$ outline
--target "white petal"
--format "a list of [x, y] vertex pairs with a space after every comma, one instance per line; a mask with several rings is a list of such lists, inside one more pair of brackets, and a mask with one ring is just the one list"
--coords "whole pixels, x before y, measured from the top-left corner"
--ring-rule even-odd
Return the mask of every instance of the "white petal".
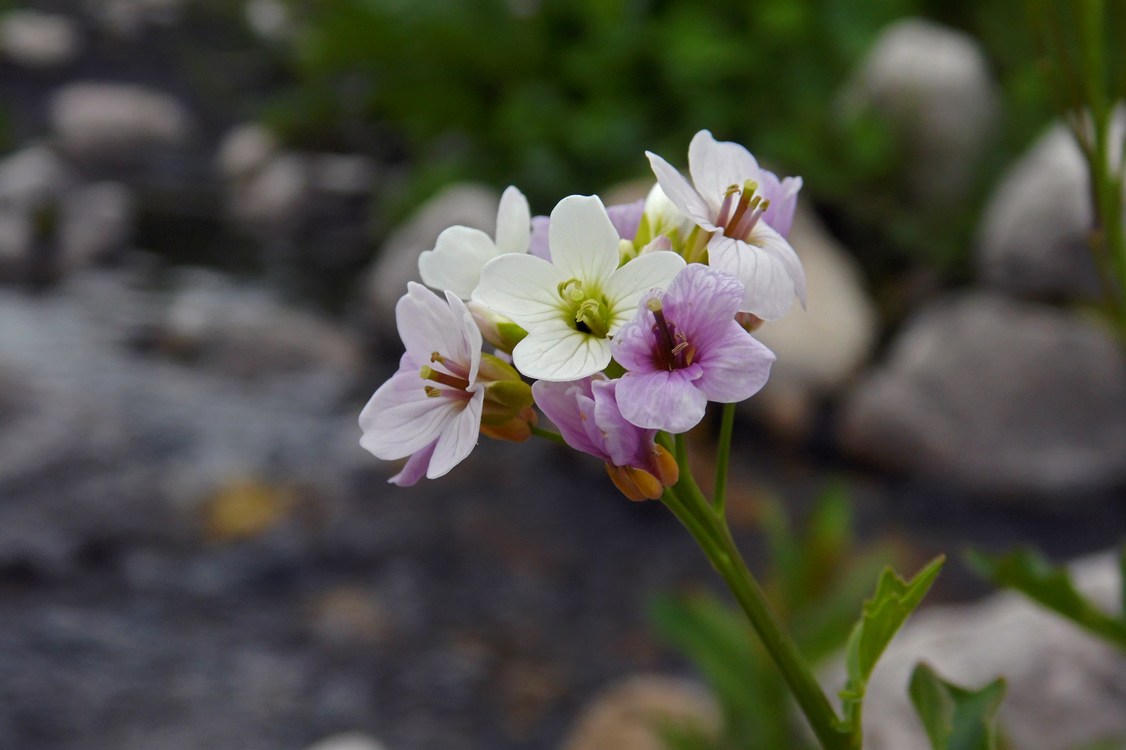
[[482, 267], [500, 253], [495, 243], [483, 231], [463, 226], [454, 226], [442, 231], [433, 250], [423, 252], [419, 258], [419, 271], [423, 282], [432, 289], [453, 291], [460, 299], [468, 299], [478, 282]]
[[409, 282], [407, 294], [396, 303], [396, 322], [399, 333], [409, 356], [417, 362], [428, 362], [432, 352], [438, 352], [465, 366], [469, 366], [474, 356], [478, 356], [481, 346], [481, 336], [470, 315], [467, 322], [463, 304], [458, 301], [462, 309], [455, 312], [450, 306], [449, 300], [443, 300], [420, 284]]
[[550, 381], [564, 381], [577, 380], [602, 370], [609, 364], [611, 357], [611, 341], [574, 330], [561, 322], [557, 325], [544, 326], [531, 332], [513, 349], [513, 363], [520, 372], [529, 378]]
[[804, 270], [799, 257], [786, 238], [773, 228], [761, 222], [755, 228], [750, 238], [750, 242], [769, 254], [777, 258], [785, 267], [793, 283], [795, 291], [803, 307], [807, 306], [807, 290]]
[[610, 335], [614, 334], [622, 325], [633, 317], [644, 295], [654, 289], [664, 290], [680, 270], [686, 266], [684, 259], [678, 253], [657, 251], [641, 255], [617, 269], [605, 285], [603, 290], [611, 308]]
[[588, 285], [598, 285], [617, 268], [619, 260], [618, 248], [620, 237], [610, 220], [600, 199], [596, 196], [569, 196], [560, 201], [552, 212], [549, 225], [549, 243], [552, 263], [564, 273], [564, 279], [576, 278]]
[[788, 311], [795, 295], [795, 285], [785, 262], [775, 254], [750, 244], [720, 235], [715, 235], [709, 244], [709, 266], [734, 276], [744, 284], [744, 298], [739, 310], [752, 313], [766, 320], [779, 319]]
[[701, 130], [694, 137], [689, 146], [689, 170], [696, 189], [704, 198], [714, 211], [718, 211], [726, 189], [732, 185], [742, 186], [746, 179], [758, 180], [759, 168], [753, 155], [741, 145], [730, 142], [717, 142], [709, 131]]
[[669, 200], [684, 214], [695, 223], [710, 231], [715, 231], [717, 228], [714, 221], [718, 213], [718, 207], [712, 208], [689, 182], [670, 164], [658, 155], [647, 151], [646, 153], [659, 185]]
[[480, 388], [443, 432], [437, 443], [426, 474], [428, 478], [433, 479], [443, 476], [468, 456], [476, 445], [478, 440], [484, 396], [484, 389]]
[[465, 303], [451, 292], [447, 290], [446, 297], [451, 312], [459, 322], [463, 349], [456, 354], [450, 355], [460, 365], [468, 368], [467, 380], [471, 383], [475, 383], [479, 367], [483, 342], [483, 335], [472, 312]]
[[496, 245], [500, 253], [523, 253], [528, 251], [531, 231], [531, 217], [529, 204], [525, 196], [514, 186], [508, 186], [501, 197], [497, 216]]
[[547, 322], [562, 319], [563, 307], [558, 287], [570, 277], [549, 262], [535, 256], [522, 254], [505, 254], [489, 262], [482, 271], [480, 283], [474, 293], [472, 298], [528, 330]]
[[445, 398], [431, 398], [426, 395], [424, 389], [425, 381], [416, 373], [406, 371], [397, 373], [377, 390], [360, 414], [359, 423], [362, 430], [361, 446], [385, 461], [406, 457], [422, 449], [438, 438], [451, 420], [455, 418], [466, 402]]

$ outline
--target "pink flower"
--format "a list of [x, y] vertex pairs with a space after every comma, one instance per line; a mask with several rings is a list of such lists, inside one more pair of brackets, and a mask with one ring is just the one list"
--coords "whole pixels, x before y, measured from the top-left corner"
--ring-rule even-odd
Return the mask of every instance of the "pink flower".
[[617, 387], [617, 402], [623, 416], [638, 427], [681, 433], [693, 428], [703, 418], [707, 402], [732, 403], [742, 401], [759, 391], [767, 381], [774, 354], [739, 325], [734, 318], [743, 297], [743, 285], [734, 277], [700, 264], [690, 264], [673, 279], [666, 292], [653, 291], [642, 302], [634, 319], [620, 329], [612, 345], [614, 358], [627, 369]]

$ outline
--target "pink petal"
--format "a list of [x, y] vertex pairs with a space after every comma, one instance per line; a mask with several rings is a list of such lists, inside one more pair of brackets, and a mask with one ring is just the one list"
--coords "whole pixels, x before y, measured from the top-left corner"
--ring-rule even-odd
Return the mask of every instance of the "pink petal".
[[[576, 381], [566, 382], [536, 381], [532, 386], [533, 397], [537, 405], [557, 428], [567, 444], [573, 448], [604, 459], [608, 458], [600, 439], [592, 439], [586, 428], [583, 412], [593, 408], [592, 377]], [[590, 409], [583, 409], [580, 403], [584, 401], [589, 402]]]
[[534, 256], [550, 261], [551, 255], [549, 247], [548, 230], [550, 219], [546, 216], [537, 216], [532, 219], [532, 230], [529, 251]]
[[733, 276], [720, 270], [699, 264], [690, 264], [674, 278], [663, 298], [664, 313], [667, 319], [674, 322], [678, 329], [683, 332], [697, 349], [707, 348], [716, 334], [722, 336], [731, 323], [743, 300], [745, 286]]
[[733, 321], [728, 321], [725, 335], [714, 338], [706, 349], [702, 349], [696, 362], [701, 367], [702, 375], [694, 384], [708, 400], [723, 403], [737, 403], [749, 398], [760, 390], [767, 381], [775, 355], [765, 346]]
[[656, 430], [643, 429], [633, 424], [625, 418], [620, 409], [617, 392], [622, 380], [616, 380], [599, 380], [592, 383], [594, 407], [591, 421], [595, 426], [601, 436], [611, 463], [617, 466], [631, 466], [649, 469], [652, 462], [651, 457]]
[[480, 429], [481, 416], [485, 392], [481, 387], [468, 402], [463, 402], [463, 407], [446, 426], [438, 440], [427, 471], [427, 477], [433, 479], [443, 476], [470, 454], [477, 443]]
[[627, 372], [619, 381], [617, 390], [618, 404], [624, 417], [631, 423], [640, 427], [663, 430], [675, 434], [685, 432], [699, 423], [705, 413], [707, 398], [692, 382], [703, 374], [698, 363], [685, 368], [672, 371], [656, 370], [649, 372]]
[[465, 402], [442, 397], [432, 398], [427, 396], [424, 390], [425, 382], [415, 371], [399, 371], [376, 391], [360, 414], [359, 423], [362, 430], [361, 445], [377, 457], [386, 460], [402, 458], [415, 453], [437, 439], [462, 409]]
[[638, 306], [634, 318], [622, 326], [615, 335], [612, 344], [612, 357], [627, 370], [648, 372], [654, 368], [653, 353], [655, 342], [652, 330], [654, 323], [653, 315], [646, 306], [647, 301], [653, 297], [661, 298], [663, 293], [656, 292], [646, 295]]
[[792, 227], [793, 219], [797, 204], [797, 197], [803, 183], [801, 177], [787, 177], [779, 182], [777, 177], [768, 171], [762, 170], [763, 185], [759, 192], [771, 202], [761, 218], [783, 237], [788, 237]]
[[680, 255], [670, 252], [654, 252], [641, 255], [617, 269], [605, 283], [603, 290], [612, 307], [610, 311], [611, 316], [610, 333], [615, 334], [618, 328], [634, 314], [643, 296], [655, 289], [664, 290], [680, 270], [685, 267], [685, 261]]
[[403, 487], [412, 486], [425, 476], [429, 466], [431, 458], [438, 441], [436, 440], [410, 456], [400, 472], [390, 478], [387, 482]]
[[633, 240], [637, 233], [644, 213], [645, 200], [641, 199], [632, 203], [611, 205], [606, 208], [607, 214], [621, 239]]
[[409, 282], [407, 294], [399, 300], [396, 306], [396, 321], [399, 333], [408, 353], [415, 362], [428, 362], [432, 352], [436, 351], [468, 367], [471, 361], [478, 357], [482, 344], [481, 336], [464, 306], [454, 295], [448, 294], [445, 301], [420, 284]]

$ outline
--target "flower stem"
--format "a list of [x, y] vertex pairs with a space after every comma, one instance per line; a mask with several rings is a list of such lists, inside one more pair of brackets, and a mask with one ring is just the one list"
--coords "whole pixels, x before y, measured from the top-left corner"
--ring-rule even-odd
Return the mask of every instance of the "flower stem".
[[533, 425], [529, 425], [531, 431], [533, 435], [550, 440], [559, 444], [566, 444], [565, 441], [560, 433]]
[[735, 403], [729, 403], [723, 405], [720, 433], [718, 443], [715, 481], [712, 502], [717, 514], [723, 516], [725, 512], [726, 489], [735, 411]]

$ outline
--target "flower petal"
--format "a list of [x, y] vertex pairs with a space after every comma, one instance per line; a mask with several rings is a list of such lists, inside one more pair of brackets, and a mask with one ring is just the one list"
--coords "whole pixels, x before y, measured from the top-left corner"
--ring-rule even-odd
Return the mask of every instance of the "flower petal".
[[549, 217], [545, 216], [537, 216], [532, 218], [532, 231], [530, 240], [529, 251], [534, 256], [550, 261], [551, 255], [549, 247], [548, 232], [548, 228], [550, 221]]
[[464, 226], [454, 226], [446, 229], [439, 235], [434, 249], [421, 253], [418, 263], [421, 278], [426, 285], [437, 290], [450, 290], [462, 299], [468, 299], [478, 282], [483, 266], [500, 252], [491, 238], [482, 231]]
[[693, 138], [689, 146], [689, 169], [695, 188], [708, 204], [713, 216], [717, 214], [727, 188], [734, 185], [741, 188], [745, 180], [759, 180], [759, 168], [756, 160], [746, 148], [733, 142], [717, 142], [709, 131], [701, 130]]
[[762, 170], [763, 187], [760, 191], [765, 199], [769, 200], [770, 204], [761, 218], [784, 238], [789, 236], [797, 203], [797, 196], [803, 184], [801, 177], [786, 177], [779, 182], [777, 177], [766, 170]]
[[687, 368], [670, 371], [666, 370], [656, 370], [646, 373], [627, 372], [619, 381], [617, 390], [618, 404], [624, 417], [638, 427], [663, 430], [675, 434], [687, 431], [700, 422], [705, 413], [707, 398], [692, 381], [701, 375], [700, 365], [695, 364]]
[[439, 438], [442, 432], [464, 405], [464, 401], [443, 397], [429, 398], [424, 391], [425, 382], [416, 372], [400, 371], [394, 375], [375, 392], [360, 414], [359, 424], [363, 432], [360, 445], [377, 457], [386, 460], [399, 459], [413, 454]]
[[619, 378], [615, 380], [595, 380], [591, 385], [594, 402], [593, 411], [588, 423], [595, 425], [612, 464], [619, 466], [631, 466], [652, 471], [652, 454], [655, 435], [655, 430], [641, 428], [628, 421], [622, 413], [618, 401], [618, 388], [622, 382]]
[[514, 186], [509, 186], [503, 193], [500, 200], [497, 217], [496, 246], [500, 253], [523, 253], [528, 252], [531, 228], [531, 215], [527, 198]]
[[401, 487], [412, 486], [425, 476], [438, 441], [436, 440], [410, 456], [400, 472], [391, 477], [388, 482]]
[[480, 429], [481, 417], [485, 393], [484, 388], [479, 388], [459, 412], [450, 420], [438, 440], [426, 474], [428, 478], [433, 479], [443, 476], [470, 454], [477, 443]]
[[482, 303], [526, 329], [561, 318], [563, 306], [557, 290], [560, 284], [570, 278], [567, 274], [545, 260], [531, 255], [517, 254], [505, 254], [489, 262], [482, 271], [480, 283], [473, 293], [473, 299]]
[[670, 201], [687, 217], [708, 231], [714, 231], [718, 228], [714, 223], [718, 213], [718, 207], [712, 208], [708, 203], [680, 172], [660, 156], [647, 151], [646, 155], [660, 187]]
[[605, 368], [609, 363], [611, 356], [609, 340], [578, 331], [569, 327], [562, 321], [534, 328], [512, 351], [514, 366], [528, 378], [552, 381], [565, 381], [576, 380], [593, 374]]
[[685, 260], [677, 253], [657, 251], [641, 255], [616, 270], [605, 283], [603, 291], [610, 306], [610, 335], [615, 334], [618, 328], [633, 316], [643, 296], [653, 289], [665, 289], [680, 270], [685, 267]]
[[575, 277], [587, 285], [598, 285], [617, 268], [619, 260], [618, 244], [620, 239], [600, 199], [596, 196], [574, 196], [563, 198], [552, 212], [548, 229], [552, 263], [564, 273], [564, 279]]
[[464, 305], [458, 300], [459, 310], [451, 309], [450, 293], [445, 301], [421, 285], [414, 282], [408, 282], [408, 292], [396, 303], [396, 320], [398, 331], [410, 358], [415, 362], [428, 362], [432, 352], [436, 351], [469, 369], [474, 358], [479, 358], [482, 341], [480, 333]]
[[[795, 293], [795, 285], [792, 273], [792, 264], [775, 252], [718, 234], [709, 241], [709, 265], [738, 278], [745, 286], [743, 302], [738, 310], [752, 313], [766, 320], [782, 318], [791, 306]], [[760, 223], [755, 229], [756, 236], [766, 229], [781, 240], [779, 235]], [[804, 274], [801, 278], [804, 287]], [[800, 274], [800, 262], [797, 267]]]
[[593, 395], [591, 389], [591, 378], [586, 378], [577, 381], [557, 382], [539, 380], [532, 384], [533, 397], [537, 405], [557, 428], [567, 444], [573, 448], [606, 460], [608, 455], [603, 448], [603, 440], [593, 439], [587, 430], [583, 412], [591, 410], [580, 407], [580, 402], [586, 400], [593, 409]]
[[724, 335], [744, 299], [744, 285], [732, 275], [700, 264], [689, 264], [672, 280], [662, 300], [665, 316], [677, 326], [698, 350], [708, 347], [714, 335]]
[[721, 403], [737, 403], [751, 397], [761, 389], [767, 381], [776, 355], [735, 322], [729, 321], [726, 334], [715, 338], [706, 350], [701, 351], [697, 362], [704, 373], [694, 384], [709, 400]]
[[652, 328], [654, 321], [652, 313], [646, 308], [646, 303], [651, 296], [661, 297], [660, 291], [644, 295], [638, 306], [634, 318], [622, 325], [612, 339], [612, 354], [614, 359], [627, 370], [648, 372], [654, 370], [653, 354], [655, 343]]
[[606, 209], [607, 215], [621, 239], [633, 240], [638, 231], [645, 208], [645, 200], [641, 199], [631, 203], [610, 205]]

